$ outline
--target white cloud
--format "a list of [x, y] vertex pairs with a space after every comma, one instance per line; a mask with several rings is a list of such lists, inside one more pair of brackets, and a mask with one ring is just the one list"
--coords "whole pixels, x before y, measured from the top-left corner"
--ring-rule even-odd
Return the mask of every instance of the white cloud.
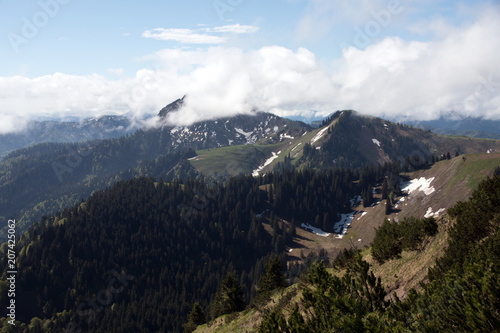
[[141, 35], [146, 38], [150, 38], [159, 40], [174, 41], [186, 44], [218, 44], [225, 43], [227, 39], [222, 37], [205, 34], [196, 33], [192, 30], [188, 29], [171, 29], [158, 28], [151, 30], [147, 30]]
[[280, 115], [326, 115], [338, 109], [354, 109], [367, 114], [389, 117], [407, 117], [417, 119], [432, 119], [451, 111], [500, 120], [500, 68], [497, 63], [500, 49], [498, 10], [488, 10], [474, 23], [449, 30], [448, 34], [436, 40], [424, 42], [408, 41], [394, 37], [388, 37], [362, 50], [351, 47], [345, 49], [334, 72], [325, 69], [312, 52], [303, 48], [293, 50], [278, 46], [269, 46], [250, 51], [232, 47], [213, 46], [205, 49], [186, 50], [180, 49], [166, 49], [144, 58], [155, 64], [155, 70], [145, 69], [138, 71], [134, 77], [117, 76], [118, 80], [109, 80], [99, 75], [77, 76], [58, 73], [33, 79], [19, 76], [0, 78], [0, 133], [16, 126], [17, 119], [75, 116], [83, 117], [130, 112], [135, 115], [156, 114], [163, 106], [188, 93], [186, 108], [171, 117], [170, 121], [184, 124], [199, 120], [250, 112], [254, 109], [273, 112]]
[[220, 36], [220, 34], [226, 34], [230, 33], [235, 34], [248, 34], [258, 32], [258, 27], [249, 25], [232, 24], [234, 25], [228, 25], [212, 28], [203, 28], [194, 30], [190, 29], [170, 29], [158, 28], [151, 30], [147, 30], [141, 35], [146, 38], [150, 38], [158, 40], [174, 41], [186, 44], [199, 44], [214, 45], [226, 43], [229, 38]]
[[27, 127], [29, 123], [29, 120], [23, 117], [15, 115], [16, 114], [0, 114], [1, 115], [0, 128], [0, 135], [1, 135], [13, 132], [19, 132], [24, 131]]
[[270, 46], [246, 53], [236, 48], [213, 47], [206, 50], [189, 51], [165, 50], [154, 55], [161, 67], [160, 71], [168, 74], [169, 79], [176, 82], [176, 90], [181, 89], [189, 95], [186, 100], [187, 106], [180, 112], [171, 116], [171, 121], [178, 123], [189, 123], [196, 120], [233, 115], [237, 113], [250, 113], [253, 109], [264, 110], [282, 110], [293, 106], [306, 109], [318, 105], [317, 98], [325, 102], [326, 91], [334, 88], [328, 84], [330, 80], [327, 74], [320, 69], [314, 55], [305, 49], [299, 49], [295, 52], [279, 46]]
[[332, 76], [340, 87], [337, 99], [344, 107], [349, 107], [374, 115], [384, 115], [393, 117], [402, 116], [417, 119], [433, 119], [452, 110], [472, 116], [484, 116], [500, 119], [500, 69], [497, 65], [497, 56], [500, 52], [500, 40], [495, 37], [495, 32], [500, 30], [500, 22], [496, 19], [498, 11], [485, 15], [475, 23], [461, 29], [454, 29], [442, 39], [429, 42], [407, 42], [397, 38], [387, 38], [377, 44], [370, 46], [363, 51], [353, 48], [346, 49], [338, 72]]
[[227, 25], [210, 29], [206, 29], [210, 32], [232, 33], [241, 34], [256, 33], [259, 29], [259, 28], [255, 26], [247, 25], [233, 24], [235, 25]]

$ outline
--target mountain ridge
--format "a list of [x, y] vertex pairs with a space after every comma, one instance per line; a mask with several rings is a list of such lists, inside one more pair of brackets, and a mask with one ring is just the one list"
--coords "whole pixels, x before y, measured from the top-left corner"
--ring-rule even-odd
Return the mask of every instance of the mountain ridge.
[[[144, 130], [138, 130], [131, 134], [113, 139], [88, 141], [83, 143], [43, 143], [9, 153], [0, 163], [0, 187], [3, 191], [0, 195], [0, 221], [15, 218], [19, 220], [20, 230], [24, 230], [32, 223], [43, 215], [53, 213], [86, 197], [95, 190], [104, 188], [119, 180], [143, 175], [147, 175], [169, 179], [175, 175], [182, 177], [193, 172], [186, 159], [194, 156], [194, 149], [212, 149], [233, 144], [248, 145], [287, 127], [310, 128], [305, 124], [291, 121], [266, 113], [257, 113], [253, 115], [244, 115], [196, 123], [189, 126], [166, 126]], [[6, 237], [3, 230], [0, 237]]]
[[[303, 123], [261, 112], [250, 115], [243, 115], [200, 122], [187, 126], [165, 126], [148, 130], [139, 130], [122, 138], [91, 141], [79, 144], [42, 144], [10, 153], [0, 163], [0, 212], [0, 222], [12, 218], [18, 218], [22, 230], [45, 214], [50, 214], [86, 197], [95, 190], [104, 188], [119, 180], [140, 176], [163, 177], [167, 179], [200, 173], [205, 176], [226, 178], [240, 174], [262, 174], [274, 170], [283, 170], [291, 168], [355, 168], [397, 161], [408, 169], [424, 164], [426, 160], [446, 154], [500, 151], [500, 141], [438, 136], [428, 131], [394, 123], [374, 117], [367, 117], [352, 111], [339, 111], [323, 122], [323, 127], [315, 129]], [[4, 231], [0, 231], [0, 237], [5, 237]], [[11, 198], [17, 198], [14, 205]], [[177, 105], [179, 100], [170, 104]], [[223, 147], [224, 151], [216, 149]]]

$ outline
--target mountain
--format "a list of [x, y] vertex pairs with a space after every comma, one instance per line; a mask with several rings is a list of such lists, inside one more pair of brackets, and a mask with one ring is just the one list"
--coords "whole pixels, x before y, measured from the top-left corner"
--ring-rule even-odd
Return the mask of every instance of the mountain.
[[318, 169], [341, 168], [355, 168], [392, 162], [399, 162], [407, 171], [448, 154], [454, 156], [458, 154], [496, 152], [500, 152], [500, 141], [475, 139], [463, 137], [453, 137], [437, 135], [432, 132], [388, 121], [378, 118], [365, 116], [353, 111], [340, 111], [323, 121], [319, 129], [310, 129], [305, 132], [294, 131], [289, 127], [279, 131], [273, 136], [267, 137], [251, 147], [243, 146], [230, 147], [219, 150], [205, 150], [197, 151], [198, 157], [189, 162], [201, 173], [212, 175], [223, 173], [234, 175], [241, 173], [250, 174], [262, 174], [268, 171], [295, 168], [314, 168]]
[[[296, 245], [287, 250], [288, 263], [282, 267], [287, 274], [297, 262], [307, 266], [308, 257], [314, 252], [325, 251], [330, 254], [319, 258], [333, 267], [326, 270], [313, 264], [307, 275], [292, 281], [289, 287], [275, 291], [272, 297], [239, 313], [213, 319], [207, 324], [199, 326], [196, 332], [279, 332], [301, 327], [303, 331], [330, 331], [334, 327], [325, 325], [352, 325], [373, 331], [459, 331], [482, 330], [487, 326], [496, 329], [500, 323], [496, 318], [493, 302], [497, 302], [496, 287], [487, 287], [500, 278], [499, 255], [494, 247], [498, 240], [500, 153], [465, 155], [437, 162], [432, 167], [401, 175], [403, 194], [393, 199], [398, 206], [389, 215], [385, 214], [386, 200], [380, 200], [381, 185], [373, 189], [377, 202], [371, 207], [355, 206], [352, 221], [343, 239], [332, 235], [326, 236], [314, 230], [297, 228]], [[373, 258], [373, 247], [383, 239], [379, 232], [386, 217], [404, 223], [404, 217], [417, 224], [427, 218], [435, 219], [437, 232], [431, 236], [425, 236], [423, 231], [417, 230], [415, 247], [404, 250], [396, 257], [381, 263]], [[403, 237], [392, 234], [385, 241], [388, 245], [400, 242]], [[379, 310], [368, 302], [378, 296], [383, 295]], [[356, 323], [355, 317], [369, 315]], [[356, 260], [355, 249], [359, 249], [360, 259]], [[474, 303], [474, 311], [466, 309]], [[367, 289], [361, 288], [365, 280]], [[434, 311], [426, 311], [431, 306]]]
[[166, 106], [161, 110], [160, 110], [159, 114], [158, 114], [160, 118], [166, 118], [169, 113], [177, 111], [182, 108], [182, 107], [184, 104], [184, 100], [186, 96], [184, 95], [183, 97], [171, 103]]
[[62, 143], [83, 142], [98, 139], [109, 139], [122, 137], [135, 131], [140, 127], [127, 116], [101, 116], [103, 117], [85, 119], [80, 122], [74, 121], [65, 122], [57, 121], [35, 121], [28, 124], [27, 128], [20, 132], [0, 135], [0, 159], [4, 157], [9, 153], [19, 149], [42, 143]]
[[[252, 115], [244, 115], [201, 122], [188, 126], [168, 126], [141, 130], [117, 139], [94, 140], [78, 144], [56, 143], [44, 143], [10, 153], [0, 164], [0, 223], [12, 218], [17, 218], [21, 232], [43, 215], [52, 214], [89, 196], [93, 191], [105, 188], [120, 180], [125, 180], [138, 176], [149, 176], [169, 180], [179, 177], [183, 179], [198, 174], [222, 179], [241, 174], [263, 174], [267, 171], [310, 168], [327, 170], [331, 168], [361, 168], [368, 165], [375, 166], [382, 163], [397, 162], [409, 171], [449, 153], [453, 156], [457, 154], [500, 151], [499, 141], [441, 136], [422, 130], [372, 117], [367, 117], [352, 111], [342, 111], [334, 114], [322, 122], [322, 127], [315, 129], [303, 123], [260, 112]], [[179, 99], [159, 111], [164, 116], [182, 105], [183, 99]], [[5, 238], [6, 222], [0, 232], [0, 240]], [[114, 123], [114, 118], [109, 118], [110, 123]]]
[[[382, 183], [396, 177], [408, 177], [409, 184], [401, 183], [402, 193], [394, 195], [393, 202], [411, 202], [411, 210], [418, 204], [422, 213], [429, 205], [424, 196], [431, 196], [440, 208], [446, 198], [452, 201], [467, 195], [481, 178], [491, 175], [500, 162], [500, 154], [462, 155], [444, 160], [410, 174], [400, 174], [395, 164], [376, 168], [366, 167], [358, 172], [350, 170], [286, 170], [261, 177], [243, 176], [232, 178], [224, 184], [207, 183], [192, 178], [168, 181], [142, 177], [118, 182], [57, 214], [43, 218], [17, 241], [16, 303], [29, 305], [17, 308], [16, 329], [22, 331], [29, 326], [34, 330], [44, 327], [44, 331], [80, 330], [92, 332], [113, 330], [124, 331], [181, 331], [192, 303], [198, 302], [205, 313], [227, 274], [234, 270], [246, 302], [254, 301], [252, 308], [240, 318], [253, 321], [242, 328], [253, 327], [265, 318], [262, 314], [281, 309], [301, 298], [308, 285], [300, 280], [301, 272], [318, 269], [312, 263], [316, 258], [333, 260], [343, 248], [368, 246], [376, 237], [375, 227], [380, 227], [386, 214], [376, 217], [386, 210]], [[291, 282], [300, 282], [277, 299], [278, 308], [263, 306], [256, 296], [260, 292], [256, 288], [272, 253], [279, 254], [283, 263], [287, 263], [286, 278]], [[0, 305], [7, 307], [7, 279], [0, 281]], [[445, 246], [436, 244], [447, 238], [439, 234], [430, 240], [435, 255]], [[374, 199], [361, 199], [367, 207], [361, 207], [359, 195], [369, 189]], [[322, 271], [314, 283], [327, 282], [328, 274]], [[496, 207], [498, 196], [493, 199], [484, 198], [484, 204]], [[8, 267], [2, 262], [0, 267], [3, 277], [7, 276]], [[5, 255], [9, 247], [4, 243], [0, 249]], [[338, 234], [336, 227], [340, 221], [343, 230]], [[239, 316], [226, 316], [226, 323]], [[494, 189], [499, 187], [493, 184], [482, 188]], [[447, 186], [463, 190], [446, 191]], [[480, 206], [480, 210], [487, 211], [492, 207]], [[8, 325], [4, 316], [0, 326]], [[353, 301], [358, 301], [357, 294], [352, 293]], [[396, 278], [395, 284], [407, 283]], [[441, 221], [440, 228], [450, 224]], [[403, 214], [394, 210], [390, 214]], [[389, 285], [381, 285], [386, 291]]]
[[[95, 140], [80, 144], [44, 143], [10, 153], [0, 164], [0, 210], [5, 220], [16, 218], [18, 238], [16, 246], [16, 303], [29, 305], [17, 308], [16, 329], [55, 331], [182, 331], [190, 308], [195, 303], [213, 319], [224, 311], [228, 277], [232, 277], [232, 290], [258, 311], [266, 312], [258, 286], [270, 259], [276, 256], [285, 268], [288, 282], [299, 281], [302, 273], [315, 268], [314, 259], [334, 260], [345, 248], [371, 246], [386, 217], [401, 220], [410, 215], [418, 219], [428, 216], [439, 218], [457, 201], [465, 199], [484, 176], [491, 175], [500, 162], [498, 141], [442, 136], [423, 130], [343, 110], [326, 119], [318, 129], [266, 113], [211, 120], [180, 127], [166, 126], [138, 131], [117, 139]], [[390, 284], [372, 284], [376, 290], [394, 290], [403, 297], [410, 292], [405, 288], [422, 281], [422, 272], [431, 259], [412, 265], [421, 268], [403, 281], [397, 278], [387, 279]], [[0, 284], [0, 305], [7, 309], [8, 301], [7, 262], [0, 263], [3, 278]], [[433, 259], [446, 238], [440, 234], [427, 239], [434, 245]], [[10, 246], [3, 242], [0, 250], [6, 257]], [[287, 300], [301, 293], [299, 285]], [[323, 271], [317, 271], [322, 280], [328, 278]], [[356, 267], [367, 267], [361, 260]], [[5, 316], [0, 325], [8, 325]], [[383, 309], [385, 300], [378, 298]]]
[[211, 149], [232, 145], [249, 145], [289, 128], [294, 133], [298, 134], [310, 129], [307, 125], [282, 118], [266, 113], [258, 113], [254, 115], [245, 115], [196, 123], [190, 126], [177, 127], [167, 126], [145, 130], [138, 130], [131, 134], [115, 139], [100, 139], [79, 143], [43, 143], [9, 153], [0, 163], [0, 223], [3, 223], [0, 239], [6, 239], [5, 228], [7, 220], [13, 218], [17, 219], [20, 232], [27, 229], [32, 223], [44, 215], [55, 213], [89, 196], [93, 191], [106, 188], [119, 180], [124, 180], [139, 176], [148, 176], [167, 179], [192, 177], [196, 172], [186, 160], [196, 155], [193, 149]]
[[454, 115], [452, 114], [444, 117], [443, 116], [438, 119], [429, 121], [405, 121], [406, 124], [416, 127], [430, 130], [435, 133], [446, 135], [456, 135], [490, 139], [500, 139], [500, 121], [496, 120], [489, 120], [481, 118], [466, 116]]
[[[187, 126], [165, 126], [138, 131], [119, 138], [89, 141], [82, 143], [45, 143], [18, 150], [7, 155], [0, 164], [0, 223], [12, 218], [17, 218], [21, 232], [43, 215], [52, 214], [89, 196], [93, 191], [106, 188], [119, 180], [124, 180], [139, 176], [162, 177], [167, 180], [179, 177], [183, 179], [198, 174], [222, 179], [241, 174], [263, 174], [267, 171], [310, 168], [326, 170], [333, 168], [358, 168], [392, 162], [397, 162], [409, 171], [447, 154], [457, 154], [500, 151], [499, 141], [442, 136], [423, 130], [359, 114], [353, 111], [339, 111], [323, 121], [320, 128], [315, 129], [301, 122], [293, 121], [263, 112], [200, 122]], [[97, 128], [97, 124], [107, 124], [113, 129], [119, 119], [111, 117], [85, 122]], [[159, 112], [163, 117], [182, 106], [183, 98], [168, 105]], [[5, 238], [6, 222], [0, 232], [0, 240]]]
[[[176, 181], [168, 183], [158, 182], [151, 178], [141, 178], [119, 182], [104, 191], [96, 192], [88, 199], [54, 216], [45, 217], [18, 242], [16, 289], [16, 329], [23, 330], [21, 322], [36, 326], [37, 318], [54, 320], [42, 330], [53, 333], [71, 329], [75, 331], [98, 332], [182, 331], [182, 324], [192, 302], [197, 298], [205, 308], [225, 273], [234, 270], [247, 277], [241, 280], [250, 299], [252, 283], [261, 269], [261, 261], [274, 250], [275, 241], [254, 218], [250, 219], [247, 212], [264, 210], [265, 199], [255, 179], [248, 177], [222, 186], [210, 186], [194, 179], [181, 183]], [[8, 303], [5, 278], [0, 284], [2, 307]], [[0, 269], [6, 273], [3, 260]], [[5, 242], [2, 251], [7, 249]]]

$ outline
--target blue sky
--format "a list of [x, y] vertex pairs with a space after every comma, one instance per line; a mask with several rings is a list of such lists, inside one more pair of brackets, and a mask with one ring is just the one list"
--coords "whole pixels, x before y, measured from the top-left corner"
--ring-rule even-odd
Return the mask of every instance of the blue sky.
[[[280, 1], [273, 3], [252, 0], [240, 1], [197, 1], [193, 0], [181, 1], [158, 0], [144, 1], [119, 1], [71, 0], [66, 4], [60, 4], [57, 0], [49, 1], [23, 1], [7, 0], [0, 3], [0, 17], [3, 29], [1, 43], [7, 66], [2, 66], [1, 75], [24, 75], [33, 77], [61, 72], [69, 74], [84, 75], [94, 73], [106, 75], [109, 68], [123, 68], [127, 74], [132, 75], [145, 65], [138, 60], [143, 56], [165, 48], [186, 48], [193, 45], [172, 41], [161, 41], [143, 37], [143, 32], [157, 28], [170, 29], [188, 29], [201, 32], [203, 28], [213, 28], [234, 24], [259, 26], [259, 33], [241, 38], [225, 35], [230, 38], [226, 45], [235, 45], [248, 49], [265, 45], [281, 44], [294, 46], [293, 30], [305, 3]], [[50, 9], [57, 3], [56, 15], [50, 19], [28, 43], [13, 47], [7, 35], [12, 32], [22, 36], [23, 18], [35, 23], [34, 16], [45, 9], [40, 3], [51, 4]], [[212, 45], [212, 43], [197, 45], [198, 47]], [[224, 34], [210, 33], [212, 36]]]
[[128, 113], [136, 115], [152, 114], [173, 100], [188, 93], [187, 108], [173, 118], [171, 122], [186, 123], [212, 117], [251, 112], [254, 108], [282, 115], [322, 116], [338, 109], [355, 109], [363, 113], [391, 118], [411, 118], [430, 119], [451, 111], [491, 118], [500, 119], [500, 72], [499, 1], [361, 0], [346, 1], [334, 0], [189, 0], [185, 1], [153, 0], [142, 1], [48, 0], [30, 1], [0, 0], [0, 60], [0, 133], [21, 128], [32, 119], [80, 117]]

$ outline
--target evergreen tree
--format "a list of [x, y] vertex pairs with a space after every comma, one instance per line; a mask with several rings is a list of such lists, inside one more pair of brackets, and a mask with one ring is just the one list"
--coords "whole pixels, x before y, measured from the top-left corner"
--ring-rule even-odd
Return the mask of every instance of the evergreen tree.
[[392, 206], [391, 202], [388, 197], [386, 201], [385, 211], [385, 214], [388, 215], [392, 212]]
[[384, 179], [382, 187], [382, 200], [387, 199], [389, 192], [389, 187], [386, 179]]
[[279, 258], [275, 253], [269, 259], [265, 267], [265, 273], [261, 277], [258, 284], [258, 288], [259, 294], [265, 294], [270, 292], [278, 288], [283, 288], [287, 286], [281, 263]]
[[220, 315], [227, 314], [244, 310], [246, 306], [244, 299], [243, 291], [241, 286], [240, 286], [235, 272], [229, 272], [226, 276], [217, 292], [211, 305], [210, 314], [213, 319], [219, 317]]
[[191, 311], [188, 316], [188, 321], [184, 326], [184, 331], [187, 333], [193, 332], [196, 328], [196, 327], [205, 323], [206, 323], [206, 318], [202, 309], [198, 302], [195, 302], [193, 306]]

